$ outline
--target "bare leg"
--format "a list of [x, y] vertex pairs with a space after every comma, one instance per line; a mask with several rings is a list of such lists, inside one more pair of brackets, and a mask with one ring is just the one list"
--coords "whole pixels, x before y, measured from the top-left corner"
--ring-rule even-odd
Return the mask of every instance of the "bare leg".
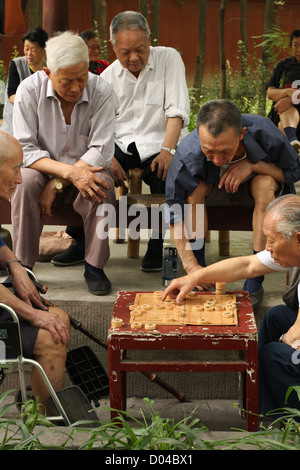
[[[62, 343], [56, 344], [53, 340], [51, 333], [45, 329], [40, 329], [37, 338], [33, 352], [35, 360], [42, 366], [55, 391], [62, 389], [64, 385], [64, 378], [67, 349], [66, 345]], [[51, 414], [49, 403], [49, 393], [37, 369], [33, 368], [31, 379], [31, 385], [34, 396], [39, 398], [39, 402], [46, 408], [47, 414]], [[69, 322], [69, 317], [65, 312], [55, 307], [49, 309], [54, 309], [65, 321], [67, 325]], [[41, 409], [41, 413], [45, 410]]]
[[251, 190], [252, 196], [255, 202], [255, 206], [253, 214], [253, 249], [256, 251], [260, 251], [264, 249], [266, 240], [265, 236], [263, 232], [263, 221], [266, 209], [269, 203], [275, 199], [275, 193], [278, 188], [278, 184], [271, 176], [263, 175], [257, 175], [252, 179], [251, 184]]
[[[270, 176], [266, 175], [257, 175], [252, 179], [250, 187], [255, 204], [252, 223], [253, 229], [253, 252], [262, 251], [265, 247], [266, 239], [263, 230], [263, 221], [266, 209], [269, 203], [274, 200], [276, 191], [278, 187], [278, 183]], [[264, 280], [264, 276], [258, 276], [258, 277], [247, 279], [244, 284], [243, 290], [248, 291], [249, 293], [253, 308], [259, 304], [263, 296], [263, 290], [262, 285]]]

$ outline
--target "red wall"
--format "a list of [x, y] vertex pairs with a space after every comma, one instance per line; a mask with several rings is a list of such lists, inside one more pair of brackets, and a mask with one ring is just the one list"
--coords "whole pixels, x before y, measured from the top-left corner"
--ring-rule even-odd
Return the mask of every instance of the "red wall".
[[[184, 0], [180, 2], [173, 0], [161, 0], [160, 27], [159, 44], [177, 48], [181, 52], [186, 68], [188, 85], [192, 84], [194, 75], [197, 47], [198, 21], [199, 16], [198, 5], [198, 0]], [[206, 43], [205, 76], [210, 77], [219, 69], [219, 44], [218, 21], [220, 0], [207, 0], [207, 36]], [[240, 38], [240, 0], [228, 0], [225, 15], [225, 48], [226, 56], [232, 68], [239, 68], [240, 62], [238, 58], [238, 42]], [[79, 32], [92, 27], [92, 0], [71, 0], [69, 4], [69, 20], [65, 27]], [[249, 48], [253, 52], [253, 36], [262, 36], [263, 29], [265, 0], [248, 0], [247, 25]], [[298, 19], [300, 11], [300, 0], [286, 0], [285, 5], [280, 14], [280, 24], [282, 31], [287, 33], [300, 26]], [[111, 20], [118, 12], [125, 10], [138, 10], [138, 0], [107, 0], [107, 29]], [[21, 55], [22, 53], [21, 35], [2, 38], [2, 56], [7, 66], [11, 56], [13, 45], [17, 44]], [[115, 58], [111, 50], [111, 61]], [[261, 39], [254, 40], [259, 43]]]

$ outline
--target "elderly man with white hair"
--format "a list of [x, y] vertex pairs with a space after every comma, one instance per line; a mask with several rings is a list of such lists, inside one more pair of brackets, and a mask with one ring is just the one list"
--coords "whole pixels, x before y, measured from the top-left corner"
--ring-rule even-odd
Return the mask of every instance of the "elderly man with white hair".
[[[275, 199], [267, 208], [263, 224], [263, 230], [267, 240], [265, 250], [254, 255], [226, 259], [178, 279], [173, 280], [170, 286], [165, 290], [163, 300], [169, 295], [181, 302], [185, 297], [198, 283], [219, 281], [230, 282], [278, 271], [288, 271], [295, 267], [300, 267], [300, 197], [290, 194]], [[267, 313], [262, 322], [259, 332], [259, 407], [262, 414], [285, 406], [285, 398], [289, 387], [300, 386], [300, 279], [298, 279], [298, 287], [296, 309], [286, 305], [275, 306]], [[300, 408], [300, 403], [295, 390], [290, 395], [286, 406]]]
[[104, 295], [110, 292], [111, 284], [103, 269], [109, 257], [109, 242], [108, 237], [97, 235], [97, 226], [104, 216], [96, 212], [100, 204], [104, 203], [115, 205], [114, 183], [110, 170], [111, 160], [114, 153], [114, 107], [111, 86], [99, 77], [88, 72], [89, 60], [87, 46], [81, 37], [68, 31], [50, 38], [46, 44], [47, 67], [22, 82], [17, 91], [14, 108], [14, 134], [22, 146], [24, 155], [24, 166], [22, 170], [23, 184], [17, 188], [12, 200], [13, 247], [16, 255], [28, 267], [33, 268], [39, 254], [39, 239], [44, 223], [43, 214], [51, 215], [51, 208], [63, 201], [72, 203], [74, 208], [82, 217], [85, 235], [85, 268], [84, 275], [89, 291], [95, 295]]

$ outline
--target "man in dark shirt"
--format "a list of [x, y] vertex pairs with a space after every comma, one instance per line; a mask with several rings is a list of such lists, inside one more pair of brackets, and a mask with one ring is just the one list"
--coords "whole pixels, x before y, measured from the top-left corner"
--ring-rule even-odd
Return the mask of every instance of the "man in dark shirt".
[[299, 124], [300, 104], [300, 95], [299, 91], [300, 79], [300, 29], [295, 29], [290, 35], [290, 45], [292, 52], [292, 56], [281, 60], [277, 63], [267, 84], [267, 96], [273, 103], [269, 117], [287, 137], [291, 144], [298, 153], [300, 150], [300, 128]]
[[[295, 192], [294, 183], [300, 179], [300, 165], [296, 153], [282, 132], [267, 118], [256, 115], [242, 115], [235, 104], [227, 100], [216, 100], [207, 103], [200, 109], [196, 129], [185, 138], [178, 147], [170, 166], [166, 184], [166, 215], [170, 225], [173, 238], [187, 274], [205, 266], [204, 239], [207, 228], [206, 205], [212, 203], [219, 205], [228, 205], [237, 200], [239, 204], [254, 206], [253, 221], [253, 253], [263, 250], [265, 243], [265, 238], [261, 228], [266, 207], [277, 195]], [[263, 294], [263, 276], [246, 280], [244, 290], [249, 291], [253, 306], [258, 304]], [[196, 208], [203, 207], [203, 212], [197, 216]], [[193, 208], [193, 213], [186, 209]], [[198, 286], [205, 289], [209, 286]]]

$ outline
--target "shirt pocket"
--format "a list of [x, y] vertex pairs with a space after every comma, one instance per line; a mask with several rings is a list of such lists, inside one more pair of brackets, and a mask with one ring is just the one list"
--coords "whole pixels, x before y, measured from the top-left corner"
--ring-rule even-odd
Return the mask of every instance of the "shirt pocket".
[[159, 106], [163, 106], [164, 100], [164, 81], [162, 80], [158, 80], [160, 81], [156, 81], [147, 83], [146, 92], [146, 105]]

